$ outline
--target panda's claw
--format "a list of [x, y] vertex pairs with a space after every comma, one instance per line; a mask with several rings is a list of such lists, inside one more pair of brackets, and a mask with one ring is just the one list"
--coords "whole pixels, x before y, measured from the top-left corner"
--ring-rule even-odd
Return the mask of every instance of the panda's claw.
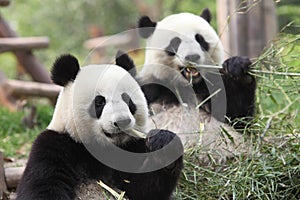
[[149, 132], [146, 139], [146, 145], [148, 149], [149, 152], [153, 152], [159, 150], [168, 145], [171, 145], [169, 146], [168, 147], [169, 151], [167, 150], [162, 150], [159, 154], [159, 156], [155, 156], [150, 158], [151, 162], [155, 162], [161, 164], [163, 164], [166, 160], [170, 160], [170, 156], [178, 155], [173, 158], [177, 158], [173, 162], [163, 168], [166, 173], [170, 174], [170, 173], [174, 176], [178, 177], [183, 167], [183, 162], [182, 157], [184, 152], [182, 143], [180, 139], [177, 135], [172, 132], [165, 130], [154, 129]]
[[251, 64], [252, 64], [249, 58], [247, 57], [240, 56], [236, 56], [230, 58], [225, 61], [224, 62], [222, 66], [223, 66], [223, 71], [222, 69], [223, 74], [228, 76], [234, 79], [239, 80], [237, 79], [242, 79], [246, 76], [250, 69]]
[[165, 130], [154, 129], [149, 132], [146, 139], [146, 145], [149, 151], [152, 152], [160, 149], [169, 144], [173, 139], [176, 141], [175, 145], [179, 147], [183, 146], [178, 136], [172, 132]]

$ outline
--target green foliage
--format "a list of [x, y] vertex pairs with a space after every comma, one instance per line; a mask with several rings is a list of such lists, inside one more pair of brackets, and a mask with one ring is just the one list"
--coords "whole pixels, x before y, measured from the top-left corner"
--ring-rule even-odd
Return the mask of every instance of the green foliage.
[[11, 78], [16, 76], [16, 72], [15, 67], [16, 69], [17, 62], [13, 54], [9, 53], [2, 53], [4, 54], [0, 54], [0, 71], [3, 72], [6, 77]]
[[[277, 7], [278, 21], [279, 27], [280, 29], [284, 29], [284, 32], [289, 33], [291, 33], [295, 34], [299, 33], [300, 27], [299, 29], [300, 23], [300, 16], [299, 12], [300, 6], [299, 1], [297, 5], [285, 5], [279, 6]], [[291, 23], [293, 24], [290, 24]], [[289, 24], [291, 25], [288, 25]]]
[[185, 12], [189, 12], [200, 15], [203, 9], [208, 8], [209, 8], [212, 14], [212, 21], [211, 23], [214, 28], [217, 29], [217, 25], [216, 20], [217, 22], [216, 11], [216, 5], [215, 1], [199, 0], [187, 0], [189, 1], [183, 0], [174, 0], [176, 1], [170, 0], [168, 0], [164, 2], [164, 6], [165, 10], [164, 16], [165, 16], [176, 13]]
[[[223, 165], [213, 164], [204, 167], [198, 164], [200, 162], [196, 152], [201, 151], [201, 147], [196, 147], [185, 152], [185, 168], [176, 193], [176, 199], [267, 199], [291, 199], [295, 200], [300, 198], [300, 118], [299, 114], [300, 96], [300, 63], [298, 57], [300, 51], [299, 46], [300, 36], [282, 34], [280, 38], [268, 48], [263, 53], [253, 67], [260, 70], [274, 72], [269, 74], [260, 73], [256, 74], [258, 79], [257, 98], [257, 113], [254, 122], [246, 131], [252, 133], [248, 139], [250, 152], [248, 155], [240, 155], [233, 158]], [[291, 76], [288, 72], [295, 72], [299, 74]], [[282, 72], [287, 75], [279, 75], [275, 72]]]
[[[24, 116], [28, 115], [28, 111], [25, 110], [13, 113], [9, 111], [5, 108], [0, 108], [0, 127], [1, 125], [0, 134], [0, 150], [4, 152], [5, 156], [11, 156], [19, 158], [24, 156], [27, 157], [30, 147], [37, 134], [46, 128], [51, 119], [53, 111], [52, 107], [48, 105], [38, 105], [37, 110], [37, 119], [35, 128], [33, 129], [26, 128], [22, 121]], [[21, 147], [25, 147], [26, 148], [20, 151]]]
[[48, 50], [39, 50], [37, 55], [47, 67], [51, 66], [54, 59], [59, 55], [66, 52], [78, 55], [79, 58], [83, 60], [88, 54], [88, 50], [84, 49], [83, 46], [84, 41], [89, 38], [89, 27], [96, 24], [103, 28], [105, 34], [111, 34], [120, 32], [128, 29], [135, 25], [137, 18], [137, 12], [134, 5], [131, 1], [114, 1], [104, 0], [100, 1], [94, 0], [84, 1], [74, 0], [76, 1], [60, 0], [47, 0], [41, 1], [30, 0], [26, 1], [12, 1], [11, 5], [2, 9], [2, 16], [10, 23], [20, 36], [48, 36], [50, 39], [50, 46]]

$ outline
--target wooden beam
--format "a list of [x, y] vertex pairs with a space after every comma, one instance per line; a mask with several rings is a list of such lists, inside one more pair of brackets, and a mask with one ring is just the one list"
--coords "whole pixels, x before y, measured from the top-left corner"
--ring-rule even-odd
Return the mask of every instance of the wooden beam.
[[231, 56], [232, 52], [230, 42], [230, 34], [229, 29], [230, 31], [229, 24], [231, 19], [230, 14], [230, 0], [217, 0], [217, 19], [218, 29], [218, 33], [220, 37], [224, 48], [225, 54], [225, 59]]
[[18, 37], [14, 38], [0, 38], [0, 53], [10, 51], [30, 50], [35, 49], [47, 48], [49, 45], [49, 38], [47, 37]]
[[61, 87], [53, 84], [40, 83], [34, 82], [25, 81], [13, 80], [7, 80], [3, 85], [4, 90], [6, 91], [8, 95], [13, 96], [31, 96], [46, 97], [52, 99], [56, 98], [58, 95], [61, 89]]
[[10, 4], [10, 0], [0, 0], [0, 6], [4, 7], [9, 5]]
[[3, 171], [5, 171], [5, 175], [7, 186], [10, 189], [16, 188], [17, 187], [24, 172], [25, 168], [26, 167], [8, 167]]
[[260, 55], [261, 52], [268, 42], [273, 39], [276, 35], [277, 31], [276, 16], [276, 6], [274, 1], [270, 0], [261, 1], [229, 0], [217, 0], [217, 4], [218, 28], [225, 51], [225, 52], [231, 56], [237, 55], [240, 56], [247, 56], [251, 58], [255, 58]]
[[1, 200], [1, 196], [5, 193], [7, 192], [7, 187], [5, 179], [4, 163], [3, 154], [0, 150], [0, 198]]
[[266, 44], [264, 31], [264, 27], [268, 25], [264, 23], [264, 19], [262, 7], [262, 3], [258, 1], [258, 3], [252, 5], [247, 14], [248, 34], [248, 40], [247, 38], [248, 44], [248, 57], [252, 58], [256, 58], [261, 52]]

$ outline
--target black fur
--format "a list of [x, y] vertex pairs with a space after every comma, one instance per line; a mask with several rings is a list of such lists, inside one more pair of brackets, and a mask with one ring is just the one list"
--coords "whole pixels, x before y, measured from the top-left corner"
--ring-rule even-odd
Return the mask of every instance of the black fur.
[[71, 81], [74, 81], [80, 69], [80, 67], [78, 61], [74, 56], [67, 54], [63, 55], [62, 55], [58, 58], [56, 60], [53, 65], [51, 73], [51, 78], [55, 84], [62, 86], [64, 86]]
[[200, 45], [203, 50], [208, 51], [209, 49], [209, 45], [206, 41], [202, 35], [198, 34], [196, 34], [195, 37], [196, 40]]
[[123, 68], [127, 71], [134, 77], [136, 74], [136, 70], [135, 65], [132, 59], [124, 52], [120, 50], [119, 50], [116, 55], [115, 58], [116, 65], [117, 65]]
[[181, 39], [177, 37], [173, 37], [175, 38], [172, 38], [169, 44], [165, 49], [165, 52], [170, 56], [175, 56], [178, 50], [179, 46], [181, 42]]
[[[213, 82], [215, 88], [220, 88], [224, 83], [227, 103], [226, 115], [231, 121], [240, 118], [246, 118], [250, 119], [253, 117], [255, 108], [255, 99], [256, 81], [254, 77], [248, 73], [251, 63], [249, 59], [245, 57], [237, 57], [228, 58], [223, 64], [223, 69], [220, 70], [223, 83]], [[146, 77], [148, 81], [142, 80], [137, 80], [141, 86], [147, 100], [148, 104], [155, 103], [160, 103], [165, 105], [170, 104], [180, 104], [175, 94], [171, 92], [171, 88], [167, 88], [157, 84], [151, 84], [163, 81], [164, 80], [157, 80], [153, 77]], [[203, 100], [210, 95], [205, 81], [202, 79], [200, 83], [193, 84], [193, 88], [199, 100]], [[210, 103], [213, 99], [216, 103], [225, 100], [220, 98], [217, 94], [206, 104], [201, 109], [211, 112]], [[208, 73], [205, 77], [210, 80], [215, 80], [215, 73]], [[223, 121], [225, 116], [220, 116], [218, 112], [212, 113], [216, 118]], [[246, 124], [241, 122], [234, 125], [236, 129], [243, 128]], [[185, 99], [189, 99], [188, 94], [181, 94], [181, 96], [185, 96]], [[144, 84], [144, 82], [149, 82], [150, 84]], [[185, 89], [181, 89], [178, 91], [185, 91]]]
[[97, 95], [94, 100], [94, 102], [93, 100], [95, 110], [96, 116], [98, 119], [101, 117], [103, 109], [106, 103], [105, 97], [101, 96], [102, 95]]
[[[44, 130], [37, 138], [33, 144], [27, 166], [17, 189], [17, 200], [51, 199], [60, 200], [70, 200], [75, 198], [75, 188], [81, 183], [87, 180], [92, 180], [96, 181], [101, 180], [112, 187], [115, 187], [126, 192], [127, 197], [132, 200], [136, 200], [169, 199], [178, 179], [181, 170], [183, 166], [182, 156], [168, 166], [162, 169], [156, 171], [145, 173], [129, 173], [118, 171], [107, 166], [95, 159], [86, 149], [82, 143], [75, 142], [68, 133], [60, 133], [49, 130]], [[157, 150], [169, 143], [174, 138], [176, 141], [174, 146], [174, 151], [180, 151], [182, 154], [183, 148], [179, 138], [171, 132], [163, 130], [153, 130], [146, 139], [134, 139], [120, 147], [128, 151], [139, 153], [143, 153]], [[148, 162], [159, 162], [159, 159], [148, 158]], [[109, 148], [99, 146], [100, 150], [109, 152]], [[129, 179], [129, 183], [123, 181]]]
[[205, 8], [200, 15], [203, 19], [204, 18], [209, 24], [211, 22], [212, 16], [210, 10], [207, 8]]
[[137, 108], [136, 106], [130, 97], [127, 93], [123, 93], [121, 96], [124, 102], [128, 105], [129, 109], [133, 116], [136, 112]]
[[157, 23], [152, 21], [148, 16], [143, 16], [139, 19], [138, 23], [139, 33], [141, 37], [146, 38], [150, 37], [154, 31], [157, 24]]

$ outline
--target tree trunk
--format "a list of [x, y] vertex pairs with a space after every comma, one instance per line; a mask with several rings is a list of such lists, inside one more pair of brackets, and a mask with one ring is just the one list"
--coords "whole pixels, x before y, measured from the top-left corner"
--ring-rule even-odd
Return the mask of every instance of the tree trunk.
[[2, 199], [2, 195], [7, 192], [7, 188], [5, 178], [4, 163], [3, 154], [0, 150], [0, 199]]
[[247, 56], [251, 58], [255, 58], [259, 56], [261, 52], [270, 41], [276, 36], [277, 32], [277, 24], [276, 9], [275, 4], [273, 0], [256, 1], [250, 0], [217, 0], [218, 13], [217, 11], [218, 28], [225, 51], [227, 53], [227, 57], [235, 56], [236, 55], [243, 56]]

